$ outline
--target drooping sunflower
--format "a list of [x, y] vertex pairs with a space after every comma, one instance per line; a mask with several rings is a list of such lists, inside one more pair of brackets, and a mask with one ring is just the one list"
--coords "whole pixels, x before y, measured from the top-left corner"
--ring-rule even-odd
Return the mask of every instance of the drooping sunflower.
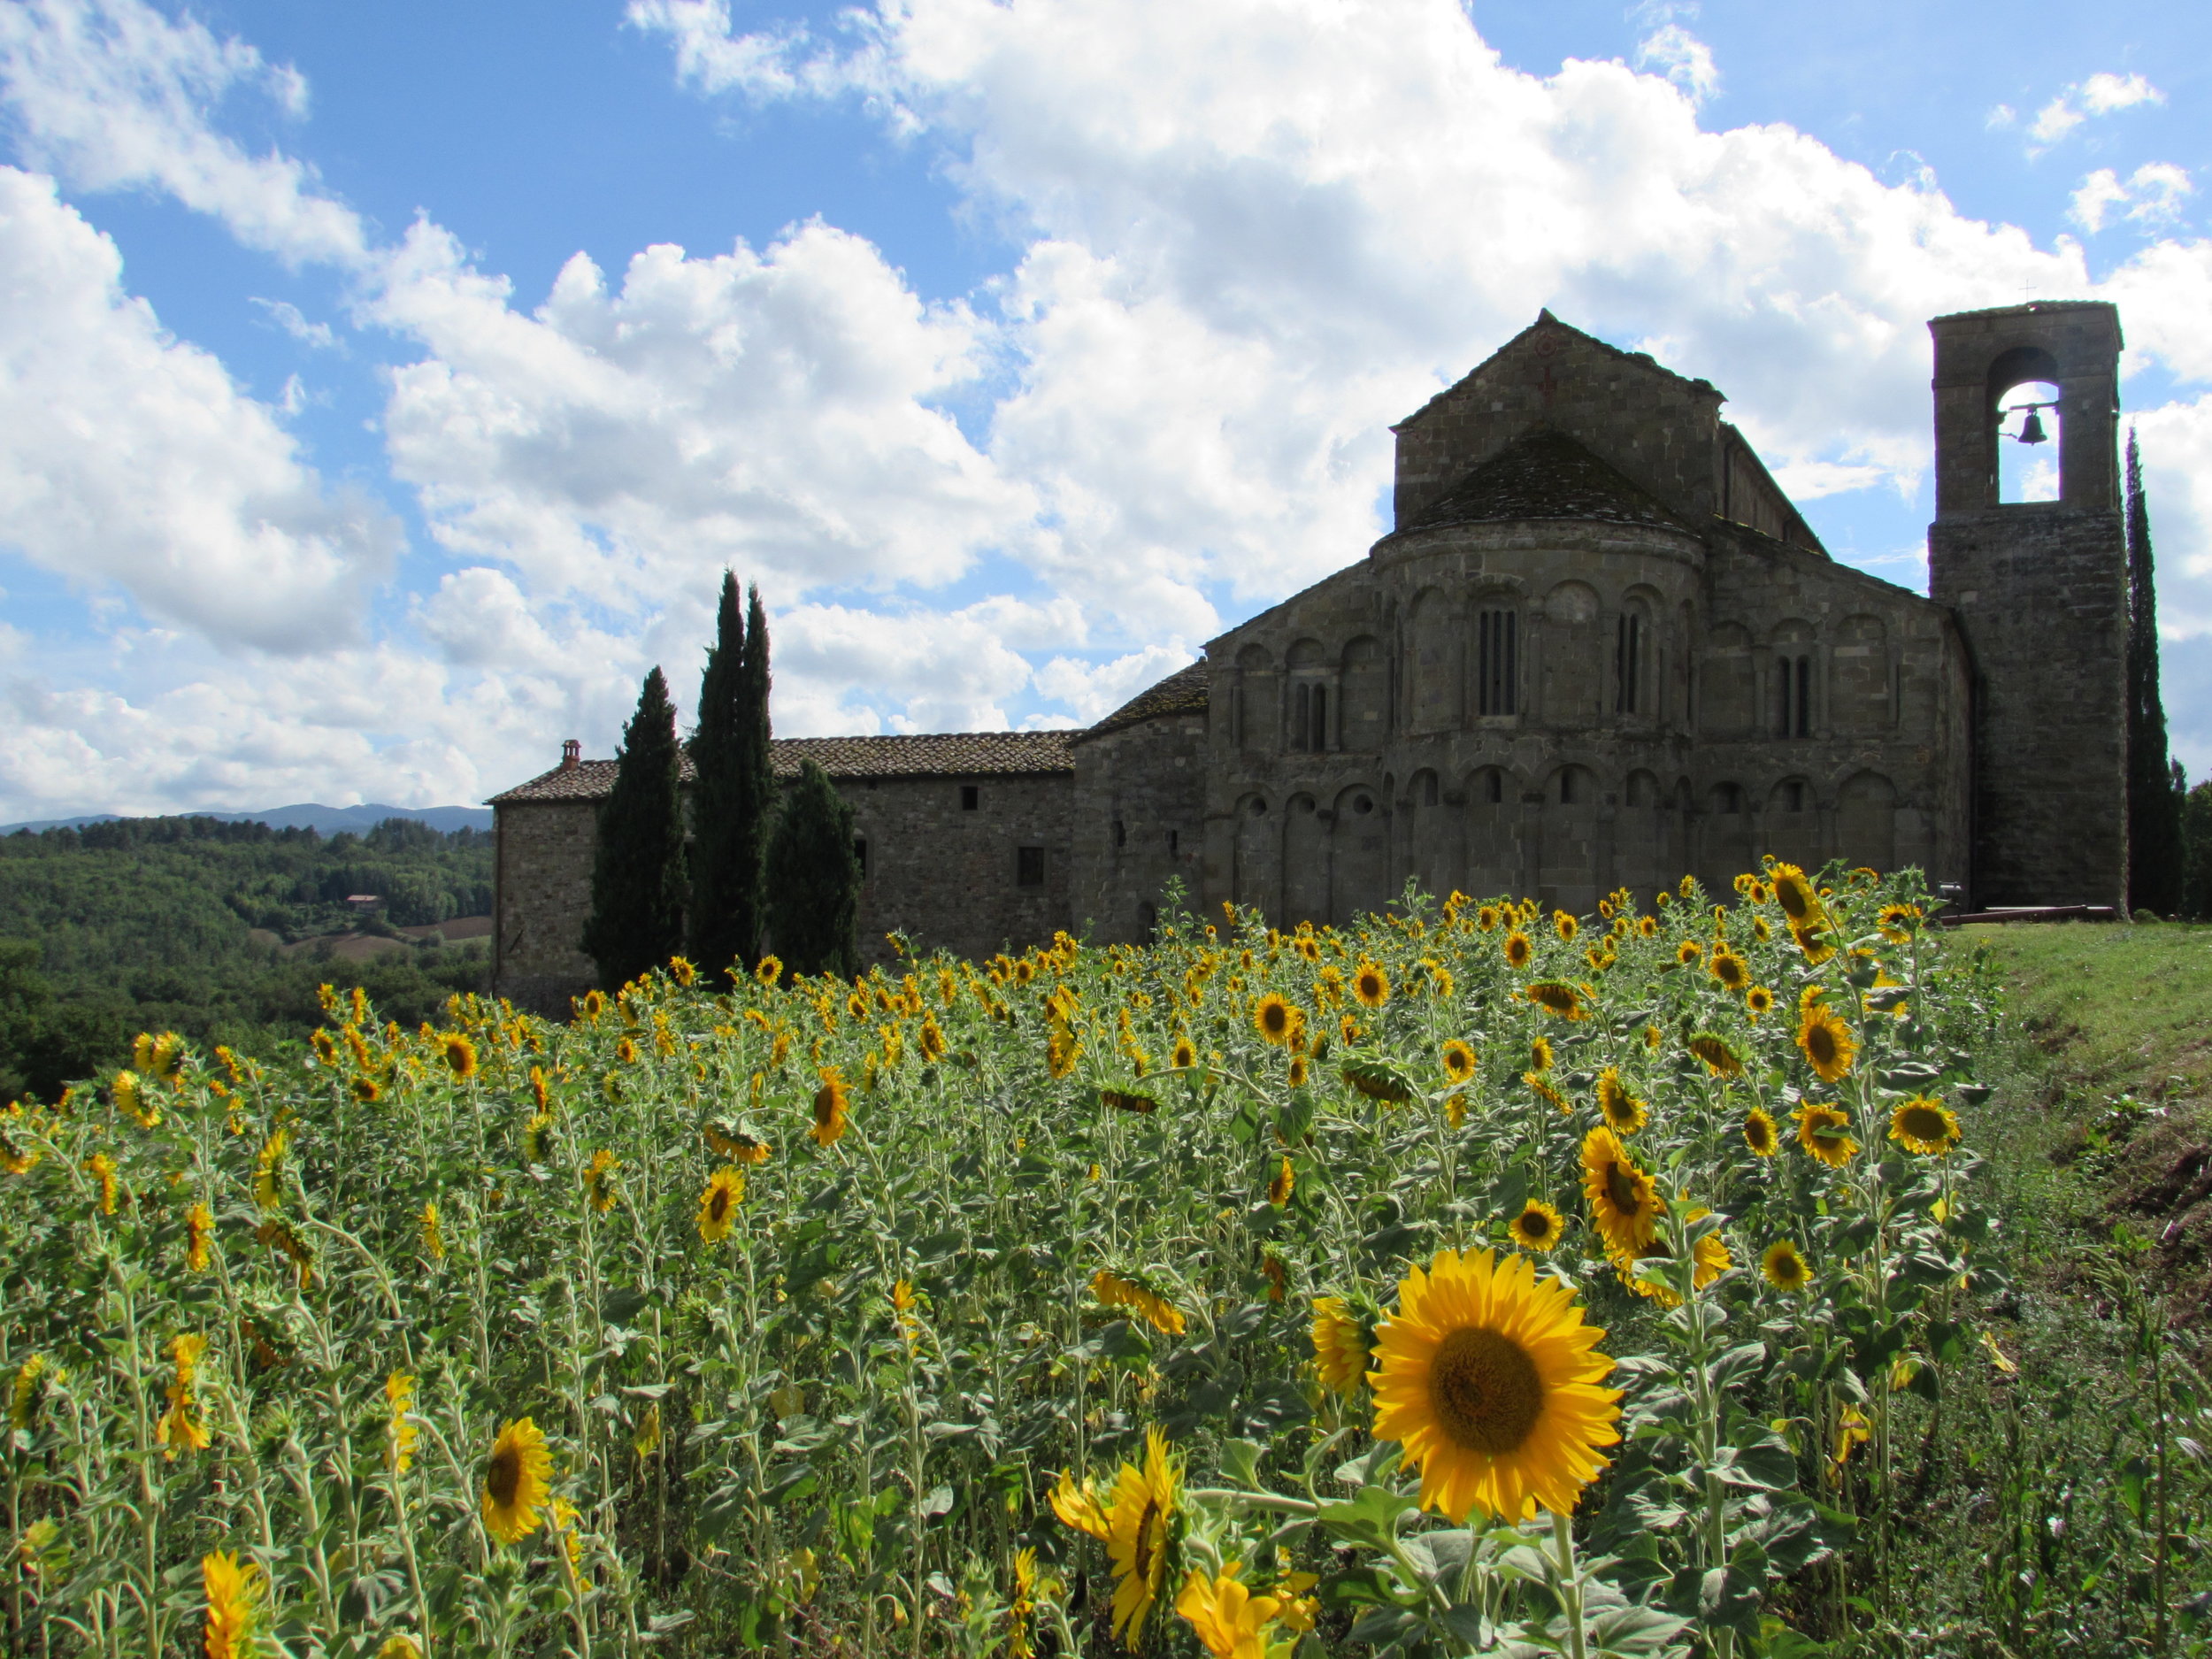
[[1278, 1208], [1286, 1207], [1294, 1194], [1295, 1187], [1294, 1167], [1287, 1155], [1283, 1155], [1270, 1182], [1267, 1194], [1270, 1203]]
[[488, 1531], [501, 1542], [512, 1545], [536, 1530], [542, 1521], [539, 1511], [549, 1501], [551, 1459], [543, 1435], [530, 1417], [506, 1422], [500, 1430], [489, 1456], [481, 1496], [482, 1517]]
[[1859, 1142], [1850, 1134], [1851, 1120], [1847, 1113], [1836, 1106], [1823, 1104], [1806, 1104], [1794, 1111], [1799, 1143], [1806, 1152], [1831, 1168], [1841, 1168], [1859, 1148]]
[[1371, 1010], [1381, 1008], [1389, 1001], [1391, 991], [1388, 977], [1380, 965], [1370, 960], [1362, 960], [1352, 977], [1351, 988], [1356, 1000]]
[[1530, 1069], [1541, 1072], [1550, 1071], [1555, 1062], [1554, 1048], [1548, 1037], [1540, 1034], [1532, 1038], [1531, 1048]]
[[1761, 1270], [1765, 1280], [1777, 1290], [1793, 1294], [1803, 1291], [1810, 1280], [1809, 1268], [1793, 1242], [1786, 1240], [1770, 1244], [1762, 1256]]
[[1441, 1050], [1441, 1064], [1448, 1080], [1455, 1086], [1463, 1084], [1474, 1075], [1477, 1064], [1477, 1057], [1472, 1048], [1463, 1041], [1455, 1039], [1445, 1041]]
[[1594, 1220], [1610, 1256], [1634, 1258], [1654, 1242], [1659, 1202], [1653, 1177], [1638, 1166], [1611, 1128], [1599, 1125], [1586, 1135], [1580, 1151], [1584, 1189]]
[[849, 1087], [837, 1067], [818, 1068], [819, 1087], [812, 1101], [812, 1125], [808, 1134], [818, 1145], [827, 1148], [845, 1134], [848, 1123]]
[[1888, 1137], [1910, 1151], [1925, 1156], [1941, 1156], [1952, 1150], [1961, 1141], [1962, 1132], [1955, 1113], [1939, 1099], [1918, 1095], [1901, 1102], [1892, 1112]]
[[1525, 967], [1532, 957], [1532, 944], [1525, 932], [1517, 928], [1508, 933], [1502, 947], [1505, 958], [1509, 967], [1517, 971]]
[[203, 1202], [196, 1202], [188, 1209], [186, 1216], [187, 1242], [186, 1263], [188, 1271], [196, 1273], [208, 1271], [211, 1257], [212, 1217], [208, 1206]]
[[1101, 1269], [1094, 1275], [1090, 1287], [1094, 1294], [1103, 1305], [1125, 1308], [1166, 1335], [1181, 1335], [1186, 1328], [1186, 1317], [1158, 1292], [1132, 1275]]
[[259, 1565], [250, 1562], [242, 1565], [234, 1552], [214, 1552], [203, 1556], [202, 1574], [205, 1611], [202, 1647], [207, 1659], [244, 1659], [252, 1650], [253, 1632], [259, 1620], [265, 1586]]
[[697, 1227], [702, 1240], [710, 1244], [718, 1242], [728, 1236], [746, 1187], [743, 1172], [733, 1165], [725, 1165], [714, 1171], [702, 1194], [697, 1217]]
[[1750, 971], [1745, 960], [1730, 949], [1717, 946], [1707, 966], [1709, 973], [1731, 993], [1742, 991], [1749, 981]]
[[1371, 1352], [1371, 1335], [1367, 1326], [1341, 1298], [1325, 1295], [1314, 1298], [1310, 1336], [1314, 1351], [1317, 1375], [1325, 1387], [1348, 1399], [1356, 1395], [1364, 1378]]
[[1755, 985], [1745, 992], [1745, 1004], [1747, 1015], [1754, 1022], [1770, 1010], [1774, 1003], [1774, 995], [1769, 987]]
[[384, 1392], [390, 1417], [388, 1427], [388, 1453], [396, 1471], [403, 1473], [411, 1466], [413, 1450], [420, 1431], [410, 1419], [418, 1379], [410, 1373], [396, 1371], [388, 1374]]
[[1772, 1116], [1763, 1107], [1754, 1106], [1747, 1114], [1741, 1126], [1742, 1136], [1746, 1145], [1755, 1156], [1771, 1158], [1778, 1151], [1780, 1141], [1778, 1128]]
[[1689, 1052], [1706, 1065], [1709, 1074], [1732, 1078], [1743, 1075], [1744, 1059], [1726, 1039], [1709, 1032], [1701, 1032], [1690, 1036], [1686, 1045]]
[[1828, 1083], [1837, 1083], [1852, 1071], [1856, 1046], [1848, 1026], [1824, 1005], [1814, 1004], [1804, 1010], [1795, 1042], [1817, 1076]]
[[1347, 1085], [1366, 1097], [1386, 1104], [1402, 1104], [1414, 1098], [1417, 1091], [1409, 1077], [1386, 1058], [1371, 1052], [1364, 1054], [1347, 1054], [1342, 1060], [1340, 1072]]
[[1564, 1225], [1560, 1213], [1548, 1203], [1530, 1199], [1520, 1212], [1508, 1223], [1508, 1233], [1516, 1245], [1525, 1250], [1545, 1252], [1555, 1248], [1563, 1237]]
[[83, 1167], [96, 1179], [99, 1187], [98, 1205], [102, 1215], [112, 1217], [117, 1211], [119, 1186], [116, 1164], [105, 1151], [97, 1151], [86, 1160]]
[[1619, 1133], [1632, 1133], [1642, 1128], [1647, 1121], [1647, 1103], [1634, 1096], [1620, 1076], [1617, 1068], [1609, 1066], [1601, 1072], [1597, 1084], [1597, 1099], [1600, 1110], [1609, 1126]]
[[[772, 1153], [772, 1145], [735, 1125], [726, 1121], [713, 1121], [703, 1126], [703, 1136], [710, 1150], [730, 1161], [749, 1166], [765, 1164]], [[759, 1074], [756, 1074], [756, 1082], [761, 1081]]]
[[1287, 1042], [1297, 1017], [1294, 1006], [1278, 993], [1270, 992], [1257, 999], [1253, 1007], [1253, 1023], [1262, 1038], [1271, 1045], [1280, 1046]]
[[261, 1209], [271, 1211], [281, 1204], [280, 1174], [281, 1163], [288, 1145], [288, 1127], [280, 1125], [257, 1152], [252, 1186], [257, 1202]]
[[474, 1043], [465, 1033], [453, 1033], [440, 1038], [440, 1053], [448, 1069], [457, 1080], [466, 1081], [475, 1077], [478, 1068], [478, 1055]]
[[1523, 1073], [1522, 1080], [1539, 1097], [1563, 1116], [1571, 1116], [1573, 1110], [1572, 1102], [1548, 1081], [1546, 1074], [1534, 1071]]
[[137, 1074], [128, 1070], [118, 1071], [111, 1085], [111, 1093], [115, 1104], [130, 1114], [143, 1128], [152, 1129], [159, 1125], [162, 1114], [158, 1104], [150, 1099]]
[[1378, 1368], [1369, 1378], [1376, 1395], [1375, 1439], [1399, 1441], [1422, 1477], [1420, 1503], [1458, 1524], [1479, 1510], [1513, 1522], [1529, 1517], [1540, 1506], [1559, 1515], [1571, 1513], [1580, 1491], [1609, 1461], [1595, 1448], [1617, 1442], [1618, 1391], [1601, 1386], [1613, 1363], [1594, 1348], [1603, 1332], [1587, 1325], [1571, 1292], [1555, 1282], [1538, 1280], [1525, 1255], [1500, 1261], [1491, 1250], [1464, 1256], [1448, 1249], [1438, 1252], [1426, 1271], [1413, 1266], [1399, 1287], [1398, 1310], [1378, 1332]]
[[1563, 981], [1538, 981], [1525, 987], [1523, 994], [1526, 1000], [1570, 1022], [1579, 1022], [1588, 1018], [1588, 1012], [1583, 1003], [1579, 988], [1573, 984]]
[[1146, 1457], [1141, 1470], [1125, 1463], [1118, 1472], [1108, 1518], [1107, 1550], [1117, 1581], [1112, 1601], [1112, 1620], [1116, 1634], [1133, 1647], [1137, 1644], [1150, 1611], [1164, 1590], [1179, 1536], [1180, 1460], [1171, 1455], [1164, 1432], [1156, 1425], [1148, 1430]]
[[1190, 1624], [1207, 1652], [1217, 1659], [1262, 1659], [1268, 1648], [1266, 1632], [1282, 1613], [1283, 1602], [1273, 1595], [1254, 1595], [1238, 1577], [1242, 1563], [1231, 1563], [1222, 1574], [1212, 1578], [1196, 1569], [1190, 1571], [1174, 1605], [1176, 1612]]

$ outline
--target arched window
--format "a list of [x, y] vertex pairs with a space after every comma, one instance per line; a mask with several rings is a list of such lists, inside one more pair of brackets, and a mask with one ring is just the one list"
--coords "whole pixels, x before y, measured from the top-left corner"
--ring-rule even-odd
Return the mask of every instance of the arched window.
[[1639, 696], [1644, 679], [1645, 655], [1648, 648], [1647, 623], [1640, 609], [1633, 605], [1623, 611], [1617, 618], [1615, 661], [1616, 714], [1634, 714], [1644, 711]]
[[1991, 366], [1989, 380], [1990, 414], [1995, 434], [1998, 503], [2007, 504], [2059, 501], [2062, 497], [2062, 424], [2056, 364], [2049, 353], [2035, 348], [2020, 348], [2002, 353]]

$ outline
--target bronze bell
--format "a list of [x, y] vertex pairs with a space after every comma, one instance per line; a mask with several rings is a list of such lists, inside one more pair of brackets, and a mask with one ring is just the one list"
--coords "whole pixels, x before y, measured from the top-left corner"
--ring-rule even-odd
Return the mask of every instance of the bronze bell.
[[2040, 444], [2048, 441], [2039, 418], [2039, 411], [2032, 406], [2028, 411], [2017, 440], [2024, 444], [2030, 445]]

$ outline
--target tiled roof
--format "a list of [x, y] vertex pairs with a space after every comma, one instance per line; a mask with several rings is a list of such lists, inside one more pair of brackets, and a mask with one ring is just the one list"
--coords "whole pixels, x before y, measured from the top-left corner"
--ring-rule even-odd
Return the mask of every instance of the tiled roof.
[[1202, 658], [1155, 684], [1087, 730], [1071, 733], [1071, 741], [1078, 742], [1168, 715], [1204, 712], [1208, 706], [1210, 681], [1205, 661]]
[[1683, 530], [1687, 527], [1651, 495], [1575, 440], [1556, 430], [1540, 426], [1522, 435], [1477, 467], [1397, 532], [1457, 524], [1536, 520], [1580, 519]]
[[[1068, 731], [1048, 731], [790, 739], [772, 741], [771, 764], [778, 777], [795, 776], [803, 759], [814, 759], [834, 779], [875, 779], [938, 776], [1000, 776], [1071, 772]], [[557, 768], [491, 798], [490, 804], [600, 800], [611, 793], [617, 764], [614, 760], [581, 760], [573, 767]], [[687, 783], [695, 774], [687, 755], [680, 762], [680, 775]]]

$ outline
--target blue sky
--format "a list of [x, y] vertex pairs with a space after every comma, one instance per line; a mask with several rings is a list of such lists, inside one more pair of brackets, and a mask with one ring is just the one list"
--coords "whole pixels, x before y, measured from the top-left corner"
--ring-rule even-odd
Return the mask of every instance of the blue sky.
[[1918, 588], [1928, 509], [1926, 317], [2027, 296], [2114, 299], [2131, 341], [2124, 398], [2142, 431], [2161, 565], [2169, 717], [2193, 773], [2212, 770], [2212, 257], [2202, 229], [2212, 12], [2177, 5], [1452, 4], [1452, 0], [909, 0], [860, 9], [687, 0], [487, 5], [28, 0], [0, 18], [0, 670], [17, 738], [0, 757], [0, 821], [80, 811], [472, 801], [543, 768], [568, 734], [605, 754], [652, 663], [689, 696], [721, 568], [761, 580], [775, 618], [780, 731], [926, 730], [1087, 721], [1188, 658], [1210, 634], [1356, 557], [1386, 526], [1387, 427], [1549, 305], [1566, 319], [1713, 381], [1836, 556]]

